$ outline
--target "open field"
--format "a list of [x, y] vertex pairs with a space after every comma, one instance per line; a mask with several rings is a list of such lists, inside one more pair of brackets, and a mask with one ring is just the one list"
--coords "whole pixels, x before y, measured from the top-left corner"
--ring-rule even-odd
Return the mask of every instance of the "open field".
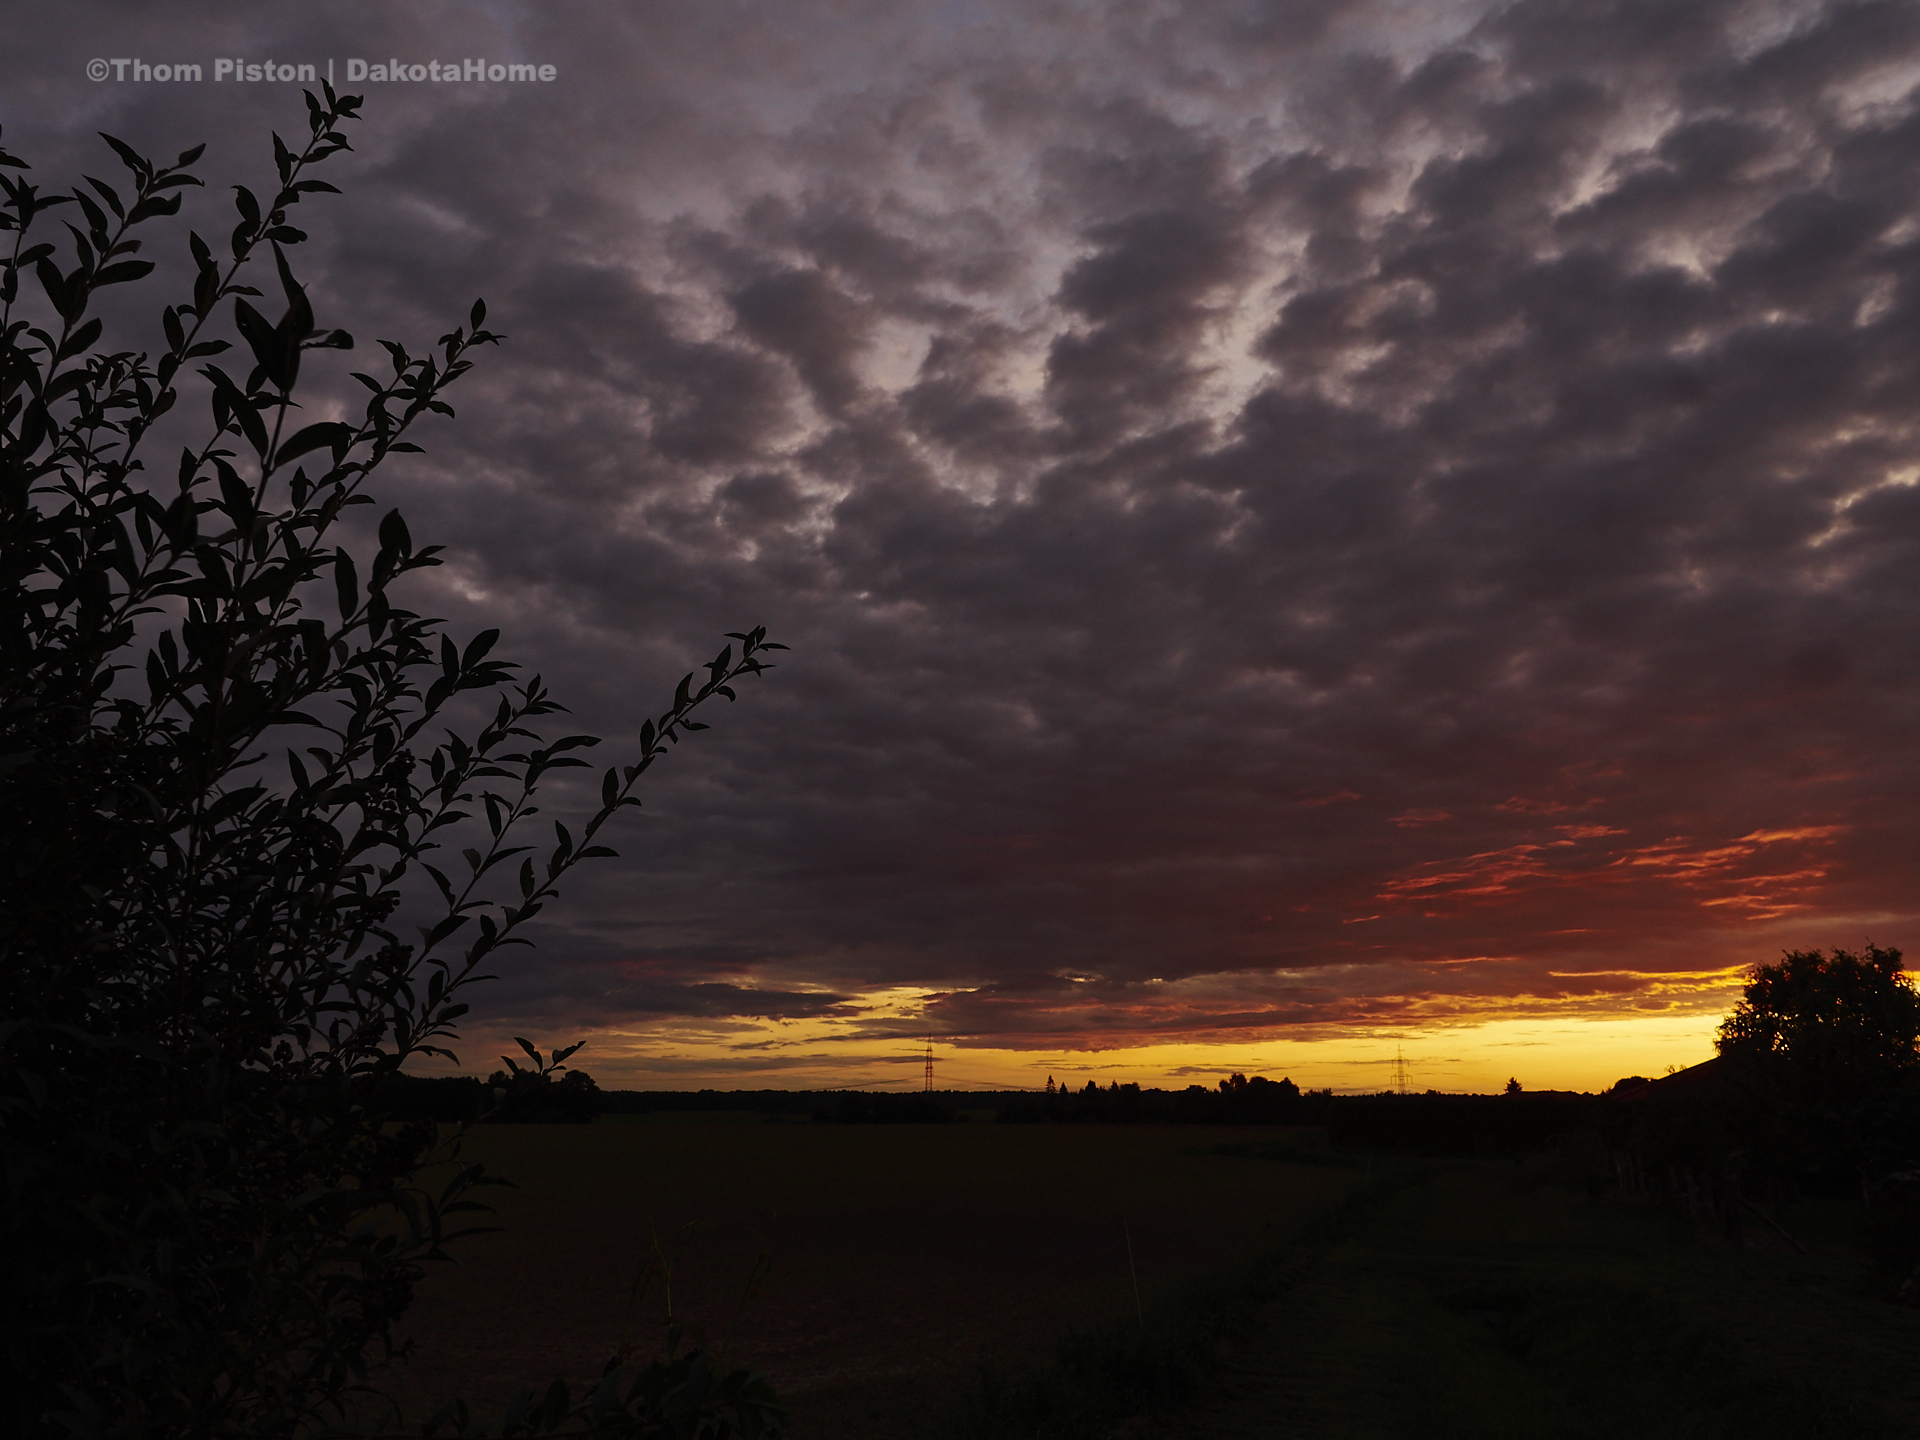
[[[505, 1232], [463, 1242], [460, 1265], [432, 1273], [402, 1325], [421, 1347], [396, 1389], [413, 1413], [457, 1392], [490, 1412], [521, 1382], [587, 1381], [629, 1335], [648, 1348], [658, 1340], [667, 1297], [658, 1278], [637, 1307], [628, 1298], [658, 1239], [673, 1265], [674, 1309], [706, 1326], [737, 1361], [768, 1370], [792, 1402], [802, 1438], [896, 1435], [898, 1416], [923, 1406], [986, 1348], [1006, 1358], [1046, 1352], [1059, 1331], [1133, 1313], [1127, 1238], [1148, 1307], [1183, 1281], [1280, 1244], [1360, 1181], [1352, 1170], [1279, 1164], [1212, 1153], [1213, 1147], [1285, 1132], [1160, 1126], [832, 1126], [769, 1124], [742, 1115], [606, 1117], [592, 1126], [483, 1127], [469, 1142], [470, 1152], [521, 1187], [487, 1192]], [[763, 1287], [742, 1309], [742, 1294], [762, 1253], [771, 1261]]]
[[[423, 1347], [400, 1389], [412, 1409], [457, 1392], [493, 1411], [519, 1381], [587, 1380], [626, 1336], [653, 1344], [666, 1308], [661, 1283], [631, 1308], [628, 1294], [658, 1235], [674, 1264], [675, 1310], [728, 1337], [732, 1359], [770, 1371], [793, 1406], [798, 1440], [1023, 1440], [1391, 1440], [1432, 1436], [1663, 1440], [1920, 1437], [1920, 1312], [1870, 1295], [1855, 1239], [1857, 1204], [1807, 1201], [1777, 1215], [1809, 1253], [1750, 1231], [1756, 1249], [1733, 1249], [1659, 1208], [1587, 1186], [1555, 1159], [1438, 1161], [1328, 1154], [1318, 1133], [1147, 1126], [804, 1126], [733, 1116], [653, 1116], [574, 1127], [494, 1127], [475, 1136], [478, 1155], [523, 1183], [498, 1197], [505, 1232], [466, 1243], [464, 1265], [431, 1276], [406, 1322]], [[1112, 1410], [1115, 1379], [1178, 1352], [1204, 1373], [1183, 1402], [1134, 1416]], [[983, 1352], [1009, 1387], [984, 1405], [973, 1375]], [[1130, 1231], [1148, 1325], [1137, 1328], [1125, 1241]], [[762, 1253], [772, 1261], [765, 1285], [741, 1310], [742, 1291]], [[1195, 1307], [1193, 1281], [1211, 1275], [1213, 1299]]]

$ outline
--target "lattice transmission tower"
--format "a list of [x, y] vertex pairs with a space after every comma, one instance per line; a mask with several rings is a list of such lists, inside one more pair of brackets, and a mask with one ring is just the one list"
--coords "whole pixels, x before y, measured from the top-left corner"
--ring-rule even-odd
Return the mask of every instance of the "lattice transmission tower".
[[1409, 1082], [1409, 1071], [1400, 1046], [1397, 1045], [1393, 1073], [1393, 1086], [1396, 1093], [1403, 1095], [1408, 1094]]
[[924, 1060], [924, 1092], [929, 1093], [933, 1092], [934, 1062], [932, 1035], [928, 1035], [927, 1039]]

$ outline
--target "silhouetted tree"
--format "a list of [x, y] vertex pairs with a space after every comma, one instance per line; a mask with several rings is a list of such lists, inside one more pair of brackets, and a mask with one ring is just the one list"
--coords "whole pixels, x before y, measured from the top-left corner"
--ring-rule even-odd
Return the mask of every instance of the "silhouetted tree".
[[1920, 1079], [1920, 992], [1902, 966], [1901, 951], [1868, 944], [1863, 951], [1789, 951], [1779, 962], [1755, 967], [1739, 1002], [1722, 1023], [1715, 1045], [1737, 1094], [1746, 1100], [1746, 1133], [1788, 1164], [1804, 1168], [1844, 1167], [1858, 1171], [1863, 1183], [1920, 1160], [1920, 1106], [1915, 1103]]
[[1523, 1093], [1523, 1088], [1517, 1078], [1510, 1078], [1504, 1089], [1504, 1094], [1511, 1096]]

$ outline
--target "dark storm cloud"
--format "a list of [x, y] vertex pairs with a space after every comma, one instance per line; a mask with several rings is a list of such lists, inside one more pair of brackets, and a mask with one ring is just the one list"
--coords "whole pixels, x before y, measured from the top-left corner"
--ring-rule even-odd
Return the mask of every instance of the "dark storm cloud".
[[[764, 621], [793, 653], [662, 771], [620, 860], [578, 881], [496, 1003], [578, 1024], [839, 1016], [877, 1036], [931, 1025], [970, 1043], [1028, 1045], [1315, 1032], [1534, 1008], [1688, 1005], [1708, 974], [1795, 945], [1902, 940], [1910, 927], [1920, 638], [1920, 111], [1920, 13], [1905, 5], [1521, 4], [1475, 13], [1343, 5], [1019, 10], [1015, 44], [934, 10], [786, 7], [721, 24], [699, 7], [663, 7], [644, 34], [606, 10], [361, 12], [380, 47], [501, 43], [559, 63], [566, 83], [528, 95], [382, 92], [308, 255], [319, 293], [357, 333], [432, 338], [482, 292], [512, 344], [463, 384], [462, 415], [398, 483], [415, 530], [458, 552], [432, 603], [470, 629], [494, 622], [615, 752], [722, 631]], [[6, 71], [59, 126], [6, 114], [64, 163], [83, 129], [291, 123], [258, 96], [170, 99], [50, 82], [15, 57]], [[922, 1018], [861, 1017], [853, 996], [889, 985], [932, 991]], [[308, 19], [300, 43], [345, 54], [341, 32]], [[48, 25], [46, 54], [85, 60]]]

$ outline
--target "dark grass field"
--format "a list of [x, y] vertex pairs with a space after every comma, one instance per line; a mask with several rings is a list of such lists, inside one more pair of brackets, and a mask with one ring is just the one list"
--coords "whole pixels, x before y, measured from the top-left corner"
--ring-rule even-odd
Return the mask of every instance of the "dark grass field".
[[[1329, 1153], [1319, 1133], [1142, 1126], [808, 1126], [722, 1116], [652, 1116], [573, 1127], [499, 1127], [476, 1136], [475, 1153], [522, 1183], [497, 1195], [505, 1232], [466, 1243], [464, 1265], [432, 1276], [407, 1320], [422, 1349], [398, 1387], [412, 1414], [455, 1392], [494, 1413], [518, 1382], [585, 1381], [624, 1339], [654, 1345], [667, 1309], [659, 1277], [636, 1306], [629, 1295], [657, 1240], [673, 1262], [674, 1309], [724, 1339], [733, 1360], [770, 1371], [793, 1408], [797, 1440], [1355, 1440], [1442, 1437], [1684, 1440], [1920, 1436], [1920, 1310], [1893, 1304], [1870, 1283], [1855, 1203], [1805, 1202], [1777, 1216], [1810, 1253], [1798, 1255], [1762, 1227], [1737, 1249], [1671, 1212], [1594, 1187], [1566, 1155], [1515, 1161], [1426, 1161]], [[1146, 1323], [1137, 1318], [1125, 1242], [1130, 1233]], [[760, 1292], [740, 1304], [760, 1257], [769, 1262]]]
[[[1336, 1167], [1285, 1165], [1214, 1152], [1221, 1144], [1279, 1138], [1286, 1132], [1151, 1126], [831, 1126], [764, 1123], [751, 1116], [604, 1117], [592, 1126], [484, 1127], [469, 1140], [469, 1152], [520, 1186], [486, 1192], [505, 1231], [462, 1243], [460, 1264], [430, 1274], [403, 1325], [420, 1347], [393, 1387], [413, 1418], [455, 1393], [493, 1414], [518, 1383], [585, 1382], [628, 1339], [646, 1355], [661, 1337], [668, 1290], [658, 1271], [637, 1304], [632, 1285], [657, 1252], [671, 1260], [674, 1311], [704, 1327], [735, 1361], [769, 1371], [792, 1404], [799, 1436], [853, 1440], [920, 1433], [984, 1351], [1014, 1365], [1048, 1355], [1059, 1333], [1136, 1313], [1128, 1237], [1143, 1303], [1151, 1309], [1186, 1282], [1279, 1246], [1359, 1183], [1359, 1172]], [[745, 1294], [761, 1256], [767, 1265], [756, 1295]]]
[[1138, 1440], [1365, 1440], [1407, 1437], [1472, 1440], [1709, 1440], [1848, 1440], [1920, 1436], [1920, 1311], [1883, 1299], [1858, 1244], [1859, 1206], [1839, 1201], [1790, 1205], [1778, 1217], [1809, 1253], [1799, 1255], [1770, 1234], [1747, 1238], [1763, 1248], [1733, 1248], [1673, 1213], [1586, 1188], [1545, 1158], [1523, 1162], [1396, 1162], [1376, 1169], [1372, 1185], [1311, 1227], [1301, 1272], [1270, 1301], [1199, 1402], [1125, 1427]]

